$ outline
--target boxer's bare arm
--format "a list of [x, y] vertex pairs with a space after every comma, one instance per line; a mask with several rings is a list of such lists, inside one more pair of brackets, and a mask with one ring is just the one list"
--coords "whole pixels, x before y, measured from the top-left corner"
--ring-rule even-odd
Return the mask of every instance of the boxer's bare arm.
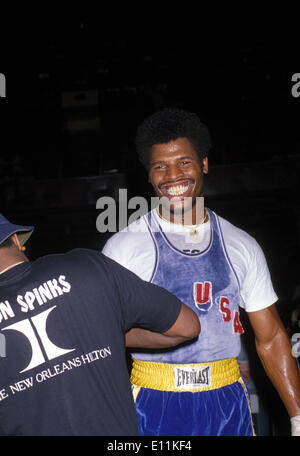
[[186, 341], [197, 337], [200, 332], [200, 323], [197, 316], [190, 308], [183, 304], [182, 305], [180, 313], [176, 321], [169, 330], [162, 334], [139, 328], [133, 328], [126, 333], [126, 347], [145, 348], [165, 348], [175, 346]]
[[290, 342], [284, 327], [277, 312], [275, 305], [255, 312], [249, 312], [248, 315], [255, 334], [256, 348], [265, 370], [281, 398], [290, 416], [300, 415], [300, 379], [296, 361], [292, 355], [292, 351]]

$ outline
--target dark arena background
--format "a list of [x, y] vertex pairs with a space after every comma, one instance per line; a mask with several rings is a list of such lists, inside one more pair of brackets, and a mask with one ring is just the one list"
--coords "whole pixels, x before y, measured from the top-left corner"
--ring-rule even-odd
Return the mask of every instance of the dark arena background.
[[[128, 188], [128, 198], [139, 195], [149, 199], [153, 196], [144, 171], [138, 163], [134, 147], [134, 137], [137, 125], [150, 113], [167, 106], [175, 106], [196, 112], [209, 128], [214, 142], [210, 157], [210, 171], [205, 181], [206, 205], [256, 238], [264, 250], [279, 299], [277, 306], [286, 327], [292, 337], [291, 310], [300, 298], [300, 208], [298, 196], [300, 163], [300, 86], [297, 93], [297, 82], [300, 78], [299, 39], [299, 9], [296, 2], [199, 2], [195, 4], [171, 3], [163, 9], [159, 4], [142, 3], [138, 6], [112, 4], [110, 8], [101, 1], [98, 6], [50, 3], [45, 2], [34, 7], [23, 4], [1, 7], [1, 33], [0, 72], [6, 78], [0, 99], [0, 211], [13, 223], [35, 225], [35, 232], [27, 246], [27, 254], [30, 260], [49, 253], [63, 252], [80, 246], [100, 250], [111, 233], [99, 233], [96, 228], [96, 220], [100, 212], [95, 203], [101, 196], [112, 196], [118, 202], [119, 189]], [[265, 436], [289, 436], [289, 419], [280, 400], [265, 375], [255, 353], [253, 339], [245, 314], [241, 313], [246, 331], [244, 338], [245, 359], [249, 360], [252, 380], [250, 386], [257, 434]]]

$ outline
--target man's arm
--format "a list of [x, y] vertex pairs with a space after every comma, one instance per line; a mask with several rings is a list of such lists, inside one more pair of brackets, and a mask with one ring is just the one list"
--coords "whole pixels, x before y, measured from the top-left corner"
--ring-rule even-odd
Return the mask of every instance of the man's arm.
[[172, 347], [191, 339], [196, 338], [200, 332], [200, 323], [197, 316], [189, 307], [184, 304], [182, 304], [178, 318], [169, 330], [162, 334], [139, 328], [133, 328], [126, 333], [126, 347], [145, 348], [163, 348]]
[[252, 312], [248, 312], [249, 319], [253, 328], [255, 335], [256, 349], [265, 370], [276, 389], [284, 404], [291, 418], [300, 415], [300, 378], [296, 362], [292, 355], [290, 342], [288, 336], [277, 312], [275, 304], [262, 310]]

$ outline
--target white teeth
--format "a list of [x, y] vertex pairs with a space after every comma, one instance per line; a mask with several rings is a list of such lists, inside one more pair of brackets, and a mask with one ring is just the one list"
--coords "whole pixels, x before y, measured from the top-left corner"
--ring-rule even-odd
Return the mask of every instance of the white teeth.
[[178, 185], [176, 186], [170, 187], [166, 189], [167, 193], [173, 196], [178, 196], [185, 193], [187, 190], [189, 185], [184, 186], [182, 185]]

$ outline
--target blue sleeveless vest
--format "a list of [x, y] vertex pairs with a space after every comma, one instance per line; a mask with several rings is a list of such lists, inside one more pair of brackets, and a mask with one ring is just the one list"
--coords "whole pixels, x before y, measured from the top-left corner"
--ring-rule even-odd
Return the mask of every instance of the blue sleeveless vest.
[[224, 242], [218, 217], [213, 211], [207, 209], [210, 219], [210, 241], [207, 247], [203, 251], [192, 253], [186, 253], [173, 246], [167, 236], [151, 212], [144, 216], [151, 236], [155, 246], [156, 258], [154, 270], [150, 281], [170, 291], [196, 312], [200, 320], [201, 326], [201, 332], [196, 341], [182, 345], [177, 348], [161, 351], [133, 354], [134, 358], [145, 361], [182, 364], [207, 362], [236, 357], [240, 351], [240, 334], [244, 332], [239, 319], [238, 309], [240, 298], [238, 279], [229, 259]]

